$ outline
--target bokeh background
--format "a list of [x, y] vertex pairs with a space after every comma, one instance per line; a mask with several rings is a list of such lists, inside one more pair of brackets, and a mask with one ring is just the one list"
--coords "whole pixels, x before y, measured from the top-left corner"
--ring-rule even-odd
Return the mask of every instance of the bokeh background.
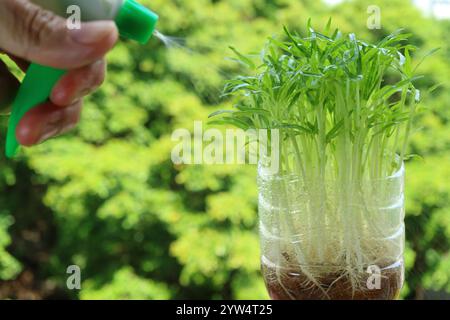
[[[253, 166], [174, 166], [170, 159], [172, 131], [177, 128], [192, 128], [194, 120], [205, 120], [214, 110], [232, 107], [231, 103], [219, 97], [224, 80], [243, 71], [226, 57], [231, 56], [230, 45], [248, 53], [260, 51], [267, 37], [281, 32], [283, 25], [302, 31], [309, 16], [318, 30], [332, 17], [334, 26], [373, 42], [401, 27], [413, 33], [412, 42], [422, 49], [415, 54], [416, 61], [432, 48], [443, 48], [423, 64], [420, 71], [428, 77], [417, 84], [424, 89], [440, 82], [444, 85], [425, 101], [412, 142], [410, 153], [422, 155], [407, 162], [407, 216], [406, 283], [401, 296], [406, 299], [450, 298], [450, 128], [449, 124], [450, 110], [450, 22], [445, 14], [445, 0], [434, 18], [429, 1], [392, 0], [327, 1], [307, 0], [141, 0], [161, 15], [159, 28], [163, 33], [181, 38], [182, 43], [168, 48], [155, 39], [145, 47], [129, 42], [119, 44], [109, 56], [109, 75], [104, 87], [87, 100], [81, 124], [72, 134], [56, 139], [25, 152], [14, 162], [0, 156], [0, 298], [143, 299], [264, 299], [268, 298], [259, 270], [255, 170]], [[82, 269], [82, 290], [71, 291], [66, 288], [66, 268], [74, 263]], [[377, 5], [381, 8], [382, 30], [367, 30], [368, 5]], [[1, 117], [0, 132], [5, 133], [7, 118]]]

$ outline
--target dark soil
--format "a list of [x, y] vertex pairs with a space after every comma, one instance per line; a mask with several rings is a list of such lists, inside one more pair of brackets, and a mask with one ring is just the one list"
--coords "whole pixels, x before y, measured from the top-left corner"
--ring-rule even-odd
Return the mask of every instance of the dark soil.
[[270, 297], [274, 300], [378, 300], [393, 300], [398, 298], [403, 282], [403, 266], [385, 269], [381, 273], [381, 284], [380, 289], [368, 289], [366, 285], [369, 273], [361, 274], [361, 289], [353, 290], [350, 279], [346, 276], [339, 274], [330, 274], [317, 279], [321, 285], [321, 288], [309, 281], [307, 277], [298, 270], [292, 269], [280, 269], [279, 272], [280, 283], [277, 278], [275, 267], [262, 264], [262, 270], [265, 281]]

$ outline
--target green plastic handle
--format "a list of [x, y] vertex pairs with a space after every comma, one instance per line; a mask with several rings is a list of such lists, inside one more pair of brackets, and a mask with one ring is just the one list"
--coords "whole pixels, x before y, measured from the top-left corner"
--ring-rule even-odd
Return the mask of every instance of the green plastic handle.
[[21, 119], [27, 112], [48, 100], [53, 88], [61, 77], [66, 73], [66, 71], [44, 66], [37, 64], [31, 64], [28, 70], [17, 95], [12, 107], [12, 112], [9, 121], [6, 144], [6, 156], [10, 158], [14, 157], [20, 145], [16, 137], [16, 129]]

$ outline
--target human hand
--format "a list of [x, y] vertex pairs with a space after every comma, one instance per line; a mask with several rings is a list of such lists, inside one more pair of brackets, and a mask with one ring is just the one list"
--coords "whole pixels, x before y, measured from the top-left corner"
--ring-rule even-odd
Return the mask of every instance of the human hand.
[[[79, 120], [82, 107], [82, 98], [91, 93], [101, 85], [104, 80], [106, 71], [106, 63], [104, 56], [114, 45], [118, 38], [118, 31], [113, 21], [103, 21], [83, 23], [80, 30], [69, 30], [66, 25], [66, 20], [40, 8], [26, 0], [0, 0], [0, 51], [8, 55], [24, 72], [31, 61], [44, 65], [69, 71], [54, 87], [49, 101], [29, 111], [22, 119], [17, 127], [16, 134], [18, 141], [25, 146], [37, 144], [52, 137], [66, 132], [73, 128]], [[0, 110], [7, 110], [14, 98], [20, 85], [18, 81], [9, 71], [5, 64], [0, 59]]]

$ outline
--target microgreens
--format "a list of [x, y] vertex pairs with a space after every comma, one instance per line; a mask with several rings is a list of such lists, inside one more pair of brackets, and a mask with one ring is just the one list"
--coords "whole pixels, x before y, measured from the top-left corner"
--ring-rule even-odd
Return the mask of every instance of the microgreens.
[[284, 148], [280, 155], [283, 160], [282, 173], [293, 173], [293, 168], [301, 168], [298, 174], [315, 175], [304, 178], [312, 178], [324, 171], [333, 178], [338, 178], [340, 173], [351, 172], [353, 181], [366, 177], [375, 179], [391, 174], [399, 164], [396, 153], [403, 159], [411, 129], [411, 122], [416, 112], [416, 106], [421, 97], [413, 82], [420, 76], [415, 76], [410, 54], [416, 48], [405, 42], [410, 35], [398, 30], [375, 45], [369, 44], [356, 38], [355, 34], [343, 35], [338, 29], [331, 33], [329, 23], [324, 34], [317, 32], [309, 24], [307, 35], [303, 37], [284, 28], [284, 38], [271, 38], [261, 53], [259, 67], [254, 61], [254, 56], [243, 55], [233, 48], [239, 62], [252, 70], [253, 75], [237, 77], [226, 84], [224, 95], [238, 96], [238, 103], [235, 110], [224, 110], [212, 114], [216, 119], [212, 123], [229, 124], [245, 129], [278, 129], [282, 132]]

